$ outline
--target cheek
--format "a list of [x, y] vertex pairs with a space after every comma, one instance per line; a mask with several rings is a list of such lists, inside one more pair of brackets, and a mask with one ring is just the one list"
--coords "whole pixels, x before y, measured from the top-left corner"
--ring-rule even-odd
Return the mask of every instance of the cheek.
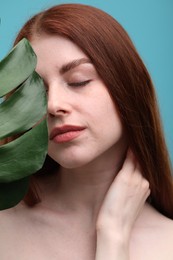
[[122, 128], [122, 124], [119, 116], [115, 106], [110, 97], [111, 96], [106, 96], [108, 97], [103, 100], [101, 97], [98, 106], [96, 103], [96, 107], [92, 109], [96, 115], [95, 117], [98, 118], [98, 121], [103, 123], [103, 125], [107, 125], [109, 127], [110, 125], [115, 126], [119, 127], [117, 128]]
[[104, 107], [102, 111], [102, 118], [100, 118], [100, 121], [102, 121], [102, 127], [108, 135], [113, 135], [111, 136], [116, 138], [116, 139], [121, 137], [123, 133], [123, 128], [122, 123], [121, 121], [118, 113], [115, 106], [110, 97], [108, 97], [107, 101], [104, 105]]

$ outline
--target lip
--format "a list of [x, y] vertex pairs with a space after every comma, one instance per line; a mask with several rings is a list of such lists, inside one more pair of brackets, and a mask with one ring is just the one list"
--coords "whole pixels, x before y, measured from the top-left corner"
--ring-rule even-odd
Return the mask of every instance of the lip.
[[78, 137], [85, 128], [86, 127], [81, 126], [71, 125], [62, 125], [64, 126], [56, 127], [51, 131], [50, 136], [50, 140], [52, 140], [57, 143], [69, 142], [70, 141]]

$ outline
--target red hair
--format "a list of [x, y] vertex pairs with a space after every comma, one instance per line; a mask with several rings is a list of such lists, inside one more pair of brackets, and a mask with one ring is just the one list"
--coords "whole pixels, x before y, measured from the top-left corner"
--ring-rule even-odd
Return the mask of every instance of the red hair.
[[[24, 37], [29, 40], [33, 39], [35, 35], [39, 36], [39, 34], [60, 35], [69, 39], [79, 46], [86, 55], [90, 58], [98, 73], [104, 82], [116, 106], [123, 125], [127, 132], [130, 146], [138, 160], [142, 168], [143, 174], [150, 183], [151, 193], [151, 204], [161, 213], [168, 217], [173, 218], [173, 191], [171, 169], [169, 158], [161, 124], [155, 92], [150, 76], [127, 33], [115, 19], [106, 13], [94, 7], [80, 4], [63, 4], [55, 6], [36, 15], [25, 24], [19, 33], [16, 39], [15, 44]], [[48, 156], [42, 169], [38, 172], [45, 172], [47, 168], [52, 165], [52, 161]], [[25, 200], [31, 199], [31, 192], [29, 192]]]

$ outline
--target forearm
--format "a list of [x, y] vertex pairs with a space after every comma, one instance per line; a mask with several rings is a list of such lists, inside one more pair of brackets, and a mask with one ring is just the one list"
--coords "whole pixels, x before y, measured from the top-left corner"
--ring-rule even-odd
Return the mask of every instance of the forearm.
[[115, 234], [115, 232], [103, 231], [104, 230], [97, 232], [97, 240], [96, 255], [95, 260], [129, 260], [129, 246], [128, 239], [123, 238], [121, 234]]

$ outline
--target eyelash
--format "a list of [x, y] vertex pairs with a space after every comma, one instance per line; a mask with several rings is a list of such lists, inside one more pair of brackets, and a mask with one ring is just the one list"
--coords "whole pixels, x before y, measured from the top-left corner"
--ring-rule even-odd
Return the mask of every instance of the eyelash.
[[[85, 86], [91, 82], [93, 80], [85, 80], [87, 81], [75, 82], [69, 83], [67, 84], [71, 87], [81, 87]], [[45, 86], [45, 90], [47, 94], [48, 92], [48, 88], [46, 87], [46, 83]]]
[[74, 87], [80, 87], [85, 86], [91, 82], [91, 80], [85, 80], [87, 81], [76, 82], [68, 83], [69, 86]]

